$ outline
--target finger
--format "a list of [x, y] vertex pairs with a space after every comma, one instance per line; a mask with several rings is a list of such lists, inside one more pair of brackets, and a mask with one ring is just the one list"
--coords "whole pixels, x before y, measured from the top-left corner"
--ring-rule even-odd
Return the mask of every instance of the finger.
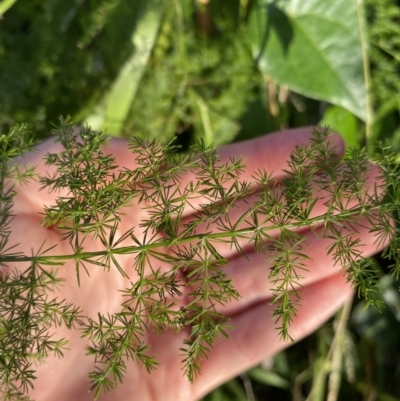
[[[308, 145], [313, 137], [312, 132], [312, 127], [303, 127], [299, 128], [284, 130], [246, 141], [230, 144], [220, 148], [221, 161], [229, 161], [229, 158], [245, 157], [246, 168], [241, 178], [245, 180], [250, 180], [255, 171], [261, 168], [269, 172], [274, 172], [278, 178], [283, 175], [282, 170], [287, 168], [287, 161], [290, 160], [290, 156], [297, 146], [304, 147]], [[336, 150], [339, 156], [344, 155], [344, 143], [339, 134], [334, 134], [328, 137], [328, 141]]]
[[[264, 253], [248, 252], [249, 261], [243, 258], [238, 257], [231, 260], [224, 270], [228, 277], [233, 280], [233, 287], [238, 291], [241, 296], [238, 300], [233, 300], [223, 307], [219, 307], [218, 310], [225, 315], [230, 315], [239, 313], [254, 304], [273, 298], [273, 289], [278, 284], [272, 284], [269, 276], [272, 263], [265, 261], [272, 255], [268, 252]], [[331, 255], [327, 255], [327, 250], [332, 244], [333, 240], [328, 238], [322, 238], [323, 228], [319, 227], [313, 232], [309, 230], [305, 234], [304, 250], [300, 251], [308, 257], [304, 262], [306, 265], [306, 269], [297, 269], [296, 272], [300, 278], [295, 280], [294, 288], [299, 289], [336, 274], [343, 270], [343, 266], [335, 263]], [[360, 256], [367, 258], [384, 248], [389, 243], [380, 243], [379, 246], [375, 243], [377, 238], [369, 232], [369, 225], [367, 218], [363, 218], [357, 228], [357, 232], [347, 226], [348, 231], [345, 230], [346, 226], [344, 224], [344, 235], [351, 234], [353, 239], [359, 239], [361, 245], [357, 248], [360, 252]]]
[[[68, 189], [63, 189], [59, 191], [55, 191], [51, 192], [47, 189], [41, 189], [43, 184], [36, 180], [30, 180], [26, 185], [16, 184], [15, 189], [20, 193], [24, 195], [15, 199], [15, 203], [13, 211], [16, 213], [24, 213], [28, 209], [32, 211], [42, 211], [44, 205], [47, 206], [54, 204], [57, 198], [63, 196], [68, 196]], [[47, 153], [56, 154], [61, 153], [64, 149], [60, 143], [56, 143], [53, 136], [45, 141], [35, 146], [35, 150], [13, 160], [13, 163], [21, 165], [28, 165], [36, 167], [35, 172], [42, 177], [46, 177], [53, 176], [57, 171], [56, 166], [45, 164], [44, 158]], [[110, 154], [116, 158], [116, 162], [123, 161], [128, 167], [133, 168], [137, 166], [127, 145], [127, 141], [123, 139], [113, 138], [104, 150], [104, 154]]]
[[[312, 136], [311, 127], [305, 127], [289, 130], [285, 130], [258, 138], [228, 145], [218, 149], [222, 162], [228, 162], [230, 158], [238, 158], [242, 156], [246, 158], [246, 168], [242, 176], [243, 180], [250, 180], [254, 172], [261, 168], [273, 172], [278, 176], [282, 174], [281, 170], [287, 166], [286, 162], [289, 158], [291, 152], [298, 146], [303, 146], [309, 143]], [[56, 169], [52, 166], [46, 166], [42, 158], [45, 153], [59, 153], [63, 150], [63, 146], [52, 137], [41, 143], [35, 146], [35, 151], [14, 159], [14, 163], [37, 165], [38, 173], [44, 175], [48, 173], [52, 174]], [[125, 167], [131, 169], [138, 167], [134, 157], [132, 157], [132, 152], [128, 148], [126, 139], [112, 138], [110, 142], [104, 149], [104, 153], [113, 155], [116, 159], [120, 167]], [[343, 154], [344, 150], [344, 145], [342, 139], [336, 134], [329, 137], [329, 141], [337, 148], [338, 154]], [[182, 178], [181, 185], [184, 186], [191, 181], [196, 181], [196, 177], [189, 173]], [[29, 184], [29, 188], [36, 189], [40, 189], [40, 184], [33, 182]]]
[[[194, 385], [196, 399], [201, 397], [217, 386], [292, 344], [282, 340], [278, 337], [277, 330], [278, 325], [271, 319], [274, 307], [266, 301], [261, 303], [250, 309], [233, 317], [230, 323], [236, 327], [230, 334], [230, 338], [217, 341], [207, 360], [202, 361], [202, 373], [196, 379]], [[303, 298], [302, 305], [292, 323], [290, 329], [290, 334], [294, 340], [298, 341], [312, 332], [335, 313], [335, 312], [353, 293], [342, 274], [339, 273], [308, 286], [300, 291]]]
[[[257, 194], [245, 200], [240, 200], [236, 202], [234, 206], [229, 209], [229, 214], [212, 223], [203, 223], [196, 227], [196, 235], [201, 235], [206, 233], [221, 234], [227, 233], [225, 236], [220, 236], [214, 240], [209, 240], [220, 255], [227, 258], [237, 255], [237, 247], [233, 246], [231, 242], [232, 236], [231, 231], [239, 232], [242, 229], [243, 235], [236, 238], [236, 243], [244, 252], [251, 252], [254, 248], [254, 234], [257, 229], [261, 230], [272, 239], [279, 236], [281, 229], [276, 223], [277, 216], [265, 213], [265, 215], [259, 212], [257, 214], [257, 222], [249, 211], [261, 199]], [[327, 202], [333, 197], [332, 193], [325, 191], [321, 191], [316, 188], [314, 198], [316, 202], [311, 211], [307, 220], [311, 220], [321, 215], [320, 221], [316, 221], [312, 226], [314, 227], [323, 222], [323, 219], [328, 210]], [[380, 184], [381, 180], [377, 180], [380, 174], [380, 169], [375, 165], [371, 164], [369, 173], [365, 181], [365, 194], [372, 197], [380, 196], [383, 192], [383, 188]], [[360, 206], [359, 200], [353, 198], [347, 201], [343, 195], [342, 203], [345, 210], [349, 210]], [[286, 201], [282, 195], [282, 187], [274, 188], [277, 203], [284, 205]], [[292, 230], [298, 232], [305, 229], [305, 224], [292, 229]], [[191, 222], [192, 218], [187, 218], [182, 221], [183, 227]], [[276, 211], [278, 215], [286, 212], [282, 211]], [[335, 210], [332, 215], [337, 215], [339, 211]], [[174, 248], [170, 248], [171, 253], [177, 250]], [[197, 241], [194, 241], [189, 245], [194, 246]], [[227, 226], [221, 226], [221, 222]]]
[[[273, 178], [280, 180], [284, 175], [283, 170], [288, 168], [287, 161], [290, 160], [290, 156], [297, 146], [304, 147], [309, 144], [312, 137], [312, 127], [302, 127], [273, 133], [257, 138], [241, 142], [231, 144], [221, 147], [218, 151], [220, 158], [219, 166], [224, 163], [230, 163], [230, 159], [238, 159], [242, 158], [245, 165], [244, 169], [240, 175], [240, 182], [254, 182], [254, 175], [257, 171], [264, 170]], [[204, 197], [199, 197], [190, 200], [190, 207], [186, 207], [183, 217], [187, 217], [202, 205], [209, 204], [210, 201]], [[344, 142], [338, 134], [333, 134], [327, 140], [339, 156], [344, 155]], [[191, 171], [182, 176], [180, 183], [181, 190], [187, 186], [190, 182], [195, 183], [199, 181], [197, 175]], [[222, 185], [227, 190], [233, 183], [233, 179], [226, 182]]]

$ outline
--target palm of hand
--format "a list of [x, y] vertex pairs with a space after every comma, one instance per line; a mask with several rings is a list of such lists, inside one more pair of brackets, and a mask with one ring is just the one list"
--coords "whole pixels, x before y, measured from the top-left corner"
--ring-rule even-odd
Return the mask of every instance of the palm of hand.
[[[269, 356], [288, 345], [278, 338], [271, 316], [272, 307], [268, 304], [271, 297], [271, 285], [268, 281], [268, 270], [265, 266], [265, 256], [249, 252], [250, 263], [245, 262], [232, 253], [226, 256], [232, 262], [225, 268], [242, 297], [239, 301], [229, 303], [222, 311], [232, 319], [232, 324], [237, 327], [231, 334], [231, 340], [218, 340], [208, 359], [202, 362], [202, 374], [191, 385], [183, 375], [179, 348], [189, 333], [188, 329], [177, 334], [168, 332], [161, 335], [151, 332], [147, 334], [145, 340], [151, 347], [150, 355], [155, 356], [160, 366], [149, 375], [139, 362], [129, 361], [124, 383], [106, 395], [101, 395], [98, 399], [127, 400], [131, 399], [150, 400], [195, 400], [220, 383]], [[293, 322], [291, 334], [294, 339], [300, 339], [310, 332], [333, 313], [351, 294], [351, 290], [340, 272], [340, 266], [333, 266], [331, 259], [326, 256], [326, 241], [309, 237], [311, 245], [308, 250], [312, 259], [302, 284], [303, 305]], [[38, 380], [31, 395], [38, 400], [93, 400], [93, 393], [88, 393], [90, 386], [87, 376], [93, 369], [93, 359], [85, 355], [86, 339], [81, 339], [79, 331], [57, 328], [56, 338], [66, 337], [69, 341], [68, 348], [62, 360], [51, 357], [43, 364], [37, 367]], [[81, 285], [77, 284], [75, 266], [70, 262], [61, 267], [59, 275], [66, 280], [57, 296], [81, 307], [86, 315], [96, 318], [98, 312], [111, 313], [118, 311], [123, 300], [120, 290], [127, 288], [133, 278], [129, 271], [132, 265], [132, 256], [125, 256], [119, 260], [131, 279], [125, 279], [115, 268], [105, 273], [101, 267], [90, 267], [90, 278], [82, 271], [80, 275]], [[55, 195], [39, 192], [37, 183], [32, 183], [27, 187], [19, 187], [14, 210], [16, 216], [12, 223], [12, 233], [10, 244], [20, 242], [17, 250], [29, 254], [31, 249], [35, 251], [46, 241], [45, 248], [58, 244], [51, 252], [55, 254], [72, 254], [68, 241], [60, 242], [61, 236], [56, 229], [39, 227], [43, 205], [54, 205]], [[287, 143], [282, 155], [271, 153], [269, 159], [253, 159], [252, 171], [269, 163], [268, 169], [280, 170], [282, 160], [286, 160], [295, 143], [307, 142], [308, 130], [294, 132], [292, 143]], [[146, 217], [141, 209], [131, 206], [119, 227], [120, 235], [132, 227], [138, 227], [141, 220]], [[115, 155], [119, 164], [132, 168], [130, 154], [119, 141], [113, 141], [107, 150]], [[232, 147], [228, 153], [239, 151], [251, 160], [258, 146], [248, 141], [249, 146], [236, 149]], [[359, 234], [367, 245], [365, 254], [374, 252], [373, 239], [366, 231]], [[37, 164], [39, 173], [44, 174], [45, 168], [35, 154], [28, 157], [28, 163]], [[282, 140], [283, 135], [262, 138], [273, 149], [274, 143]], [[90, 241], [86, 243], [88, 250], [96, 251], [103, 248], [100, 242]], [[55, 151], [55, 145], [47, 143], [41, 145], [42, 150]], [[162, 269], [168, 269], [167, 265], [157, 262]], [[185, 302], [185, 293], [180, 302]]]

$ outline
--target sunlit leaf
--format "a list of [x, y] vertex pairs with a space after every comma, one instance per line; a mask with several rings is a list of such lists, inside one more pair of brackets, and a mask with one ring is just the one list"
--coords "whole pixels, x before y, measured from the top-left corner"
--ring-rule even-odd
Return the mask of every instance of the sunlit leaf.
[[359, 27], [359, 16], [356, 2], [344, 0], [329, 2], [322, 0], [299, 1], [295, 0], [275, 1], [261, 0], [252, 12], [250, 23], [254, 55], [261, 70], [279, 84], [288, 86], [292, 90], [306, 96], [342, 106], [364, 120], [366, 119], [366, 87], [364, 79], [362, 45]]
[[110, 89], [100, 101], [91, 115], [86, 118], [86, 122], [94, 129], [102, 129], [113, 135], [119, 135], [128, 113], [145, 69], [156, 39], [164, 9], [163, 5], [157, 1], [152, 1], [149, 5], [144, 14], [138, 21], [136, 26], [133, 27], [132, 39], [133, 50], [131, 55], [121, 67], [119, 73]]

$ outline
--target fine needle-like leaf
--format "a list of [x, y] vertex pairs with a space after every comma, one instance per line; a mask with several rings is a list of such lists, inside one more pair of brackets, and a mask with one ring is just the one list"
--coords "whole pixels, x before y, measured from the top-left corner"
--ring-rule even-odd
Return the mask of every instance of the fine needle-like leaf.
[[[365, 150], [350, 149], [341, 160], [329, 140], [330, 130], [314, 130], [309, 146], [296, 148], [290, 158], [282, 180], [275, 179], [273, 173], [260, 170], [254, 173], [252, 183], [240, 179], [245, 166], [240, 159], [222, 163], [216, 150], [202, 142], [194, 146], [190, 154], [179, 154], [173, 142], [163, 145], [137, 137], [132, 139], [129, 146], [136, 165], [132, 170], [118, 167], [115, 158], [103, 151], [109, 140], [104, 133], [92, 131], [87, 127], [76, 130], [67, 118], [53, 131], [64, 150], [44, 155], [45, 162], [56, 169], [54, 174], [37, 178], [45, 190], [64, 193], [44, 209], [42, 225], [56, 229], [71, 248], [70, 253], [56, 255], [53, 248], [37, 250], [29, 255], [12, 251], [14, 244], [9, 244], [12, 205], [15, 192], [4, 180], [16, 179], [22, 182], [36, 177], [32, 169], [8, 168], [9, 161], [16, 153], [15, 147], [28, 148], [17, 140], [21, 127], [0, 138], [1, 205], [0, 214], [0, 265], [4, 269], [0, 277], [0, 387], [10, 400], [23, 399], [36, 379], [32, 358], [42, 359], [51, 353], [62, 358], [66, 339], [50, 339], [50, 328], [62, 325], [70, 329], [79, 329], [88, 343], [86, 351], [96, 364], [89, 376], [94, 397], [111, 390], [125, 379], [128, 360], [140, 361], [149, 372], [159, 364], [146, 341], [148, 331], [182, 330], [190, 327], [190, 334], [181, 347], [183, 370], [191, 382], [201, 370], [201, 360], [206, 358], [219, 336], [228, 337], [229, 321], [220, 308], [240, 296], [224, 269], [229, 262], [221, 250], [221, 245], [243, 256], [250, 243], [256, 252], [265, 252], [275, 308], [272, 318], [276, 320], [278, 333], [285, 340], [291, 340], [290, 325], [301, 306], [301, 279], [308, 265], [306, 232], [326, 238], [331, 242], [326, 251], [345, 271], [349, 280], [368, 304], [380, 306], [376, 273], [370, 260], [362, 258], [362, 242], [350, 233], [366, 226], [361, 216], [368, 220], [379, 245], [392, 238], [392, 243], [383, 255], [393, 260], [393, 275], [400, 275], [400, 232], [391, 221], [400, 222], [400, 170], [396, 155], [383, 146], [375, 161], [382, 171], [373, 189], [367, 183], [369, 166]], [[67, 261], [75, 267], [79, 284], [83, 270], [88, 276], [93, 269], [104, 269], [106, 273], [120, 275], [127, 287], [120, 289], [123, 299], [114, 313], [98, 313], [97, 318], [87, 316], [80, 306], [48, 296], [63, 283], [58, 276]], [[142, 210], [143, 217], [136, 227], [121, 228], [121, 223], [132, 205]], [[121, 255], [131, 255], [131, 264], [127, 266], [121, 262]], [[195, 180], [184, 185], [182, 180], [189, 173]], [[94, 241], [99, 246], [94, 252], [88, 244]], [[18, 268], [19, 262], [28, 263], [30, 267]]]

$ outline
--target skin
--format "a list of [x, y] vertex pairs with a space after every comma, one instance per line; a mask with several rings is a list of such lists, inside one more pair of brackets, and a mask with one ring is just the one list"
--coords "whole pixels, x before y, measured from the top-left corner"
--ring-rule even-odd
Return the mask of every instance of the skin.
[[[231, 261], [225, 269], [242, 297], [237, 301], [231, 302], [220, 310], [232, 319], [230, 323], [236, 328], [230, 333], [230, 339], [218, 339], [208, 358], [201, 363], [202, 372], [191, 385], [183, 375], [179, 348], [188, 334], [187, 330], [175, 334], [170, 332], [160, 335], [150, 332], [145, 339], [151, 346], [151, 355], [155, 356], [161, 365], [149, 375], [140, 363], [128, 362], [128, 369], [123, 383], [106, 395], [101, 395], [98, 400], [184, 401], [197, 400], [222, 383], [289, 346], [289, 342], [282, 341], [278, 335], [275, 322], [271, 318], [273, 306], [269, 305], [271, 298], [271, 284], [268, 280], [269, 269], [265, 261], [268, 255], [254, 253], [251, 249], [247, 250], [249, 261], [236, 255], [234, 251], [222, 247], [218, 249]], [[304, 251], [311, 258], [301, 280], [302, 305], [290, 328], [290, 334], [296, 342], [311, 333], [336, 312], [354, 294], [339, 266], [334, 264], [325, 251], [330, 241], [317, 238], [312, 232], [308, 232], [309, 244]], [[81, 339], [77, 330], [71, 332], [64, 328], [58, 328], [54, 338], [66, 337], [70, 341], [64, 359], [49, 357], [46, 363], [37, 366], [37, 380], [30, 396], [38, 401], [93, 400], [93, 393], [88, 392], [90, 385], [87, 375], [93, 368], [93, 360], [85, 354], [86, 340]], [[52, 254], [71, 253], [70, 244], [60, 241], [60, 235], [57, 229], [40, 227], [42, 206], [55, 204], [55, 194], [39, 190], [40, 184], [33, 182], [27, 186], [17, 187], [19, 192], [16, 198], [14, 212], [16, 216], [11, 225], [12, 234], [9, 244], [20, 243], [15, 250], [29, 254], [40, 247], [45, 239], [45, 248], [58, 244]], [[106, 273], [100, 267], [90, 266], [90, 279], [82, 272], [80, 288], [77, 284], [75, 266], [67, 263], [60, 270], [59, 275], [67, 280], [57, 295], [80, 306], [88, 316], [97, 317], [97, 312], [110, 313], [118, 310], [122, 299], [117, 290], [126, 288], [130, 283], [114, 269]], [[246, 161], [247, 167], [241, 178], [250, 182], [252, 173], [260, 168], [280, 176], [281, 169], [287, 168], [286, 161], [296, 145], [304, 145], [309, 141], [311, 128], [307, 127], [277, 133], [241, 143], [224, 146], [220, 151], [223, 160], [242, 155]], [[40, 160], [44, 152], [57, 152], [61, 147], [50, 140], [40, 145], [37, 152], [27, 155], [20, 163], [26, 162], [38, 166], [38, 172], [43, 175], [52, 170]], [[130, 168], [134, 167], [131, 154], [123, 140], [112, 140], [106, 151], [116, 156], [118, 165]], [[137, 227], [141, 219], [146, 218], [146, 211], [132, 205], [121, 223], [119, 235], [133, 226]], [[366, 228], [355, 234], [365, 244], [361, 253], [366, 257], [378, 251], [373, 238]], [[132, 280], [131, 255], [118, 259]], [[330, 139], [339, 154], [343, 154], [343, 141], [336, 135]], [[102, 245], [92, 241], [87, 244], [87, 249], [100, 250]], [[373, 166], [369, 179], [373, 182], [378, 170]], [[323, 212], [323, 204], [318, 202], [315, 213]], [[187, 300], [185, 293], [180, 301], [184, 304]], [[186, 219], [190, 219], [191, 211], [187, 211]], [[134, 235], [141, 236], [139, 227]], [[183, 179], [188, 181], [194, 177], [188, 176]]]

